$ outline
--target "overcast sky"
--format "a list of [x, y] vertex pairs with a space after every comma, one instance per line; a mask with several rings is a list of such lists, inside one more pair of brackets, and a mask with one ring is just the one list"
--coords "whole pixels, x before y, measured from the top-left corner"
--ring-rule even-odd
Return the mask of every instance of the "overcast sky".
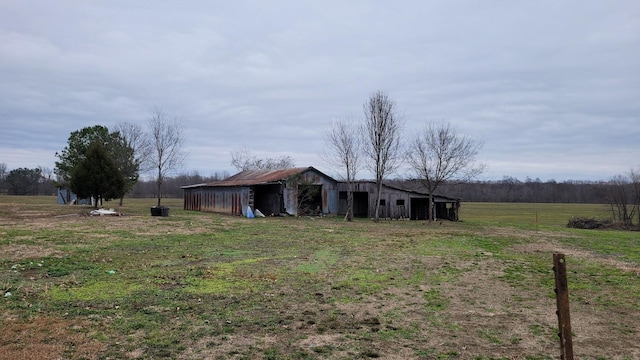
[[397, 104], [408, 139], [430, 121], [447, 121], [460, 132], [485, 142], [478, 159], [489, 165], [481, 180], [499, 180], [505, 176], [563, 180], [605, 180], [640, 166], [640, 1], [448, 1], [300, 1], [28, 1], [0, 0], [0, 161], [10, 169], [43, 167], [54, 169], [55, 152], [65, 148], [70, 132], [98, 124], [111, 128], [121, 122], [145, 123], [156, 106], [184, 121], [189, 157], [182, 171], [207, 176], [220, 171], [232, 172], [230, 152], [247, 147], [258, 157], [292, 156], [298, 166], [313, 166], [333, 175], [320, 158], [324, 132], [334, 118], [363, 121], [363, 105], [372, 92], [383, 89]]

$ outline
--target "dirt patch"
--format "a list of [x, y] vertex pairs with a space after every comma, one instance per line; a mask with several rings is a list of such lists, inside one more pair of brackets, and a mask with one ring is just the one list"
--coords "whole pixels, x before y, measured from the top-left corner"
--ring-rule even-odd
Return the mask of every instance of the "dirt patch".
[[39, 317], [28, 321], [13, 319], [5, 319], [2, 323], [2, 328], [0, 332], [0, 357], [6, 359], [56, 359], [60, 358], [75, 359], [97, 359], [99, 354], [107, 347], [102, 343], [92, 338], [91, 323], [85, 320], [69, 320], [47, 317]]
[[[549, 298], [546, 304], [540, 302], [541, 294], [534, 294], [520, 288], [516, 288], [499, 278], [505, 274], [500, 264], [488, 255], [471, 271], [463, 273], [455, 283], [448, 283], [443, 286], [443, 292], [449, 303], [446, 319], [441, 319], [458, 331], [458, 350], [462, 358], [472, 358], [473, 354], [490, 353], [516, 360], [521, 353], [535, 354], [544, 349], [555, 349], [555, 343], [551, 333], [556, 321], [554, 299]], [[539, 355], [554, 356], [551, 350]], [[531, 329], [538, 327], [542, 330], [536, 334]]]
[[65, 254], [63, 252], [49, 247], [38, 245], [6, 244], [8, 245], [0, 245], [0, 261], [6, 261], [6, 260], [19, 262], [25, 259], [47, 257], [61, 257]]
[[249, 349], [254, 348], [260, 352], [263, 351], [276, 344], [284, 342], [287, 339], [281, 338], [271, 335], [247, 334], [242, 336], [234, 335], [227, 335], [222, 339], [215, 337], [204, 337], [189, 346], [189, 349], [181, 354], [177, 359], [189, 359], [200, 358], [204, 359], [213, 358], [223, 358], [227, 359], [244, 358], [235, 350], [240, 349]]

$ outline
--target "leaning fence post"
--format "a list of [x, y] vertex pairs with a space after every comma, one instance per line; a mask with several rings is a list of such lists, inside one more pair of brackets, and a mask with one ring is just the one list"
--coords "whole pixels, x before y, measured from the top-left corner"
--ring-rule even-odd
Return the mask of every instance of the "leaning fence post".
[[558, 317], [559, 334], [561, 353], [561, 360], [573, 360], [572, 336], [571, 331], [570, 315], [568, 289], [566, 271], [566, 263], [564, 254], [557, 253], [553, 255], [553, 268], [555, 276], [555, 289], [557, 304], [557, 309], [556, 313]]

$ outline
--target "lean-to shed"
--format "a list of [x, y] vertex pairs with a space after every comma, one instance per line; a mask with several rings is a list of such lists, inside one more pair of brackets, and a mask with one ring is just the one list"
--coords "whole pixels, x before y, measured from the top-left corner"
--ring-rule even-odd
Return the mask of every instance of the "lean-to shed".
[[[406, 181], [383, 182], [381, 194], [379, 216], [381, 218], [423, 220], [427, 220], [428, 198], [428, 192], [413, 182]], [[377, 188], [375, 181], [355, 181], [352, 185], [354, 204], [354, 217], [374, 217]], [[460, 206], [460, 199], [434, 194], [433, 199], [436, 219], [446, 219], [454, 221], [458, 221], [458, 210]], [[346, 182], [340, 182], [338, 186], [339, 198], [338, 214], [345, 214], [347, 210], [347, 186]]]
[[184, 209], [247, 216], [247, 206], [253, 211], [258, 210], [266, 216], [275, 216], [285, 214], [295, 215], [316, 214], [337, 214], [338, 204], [337, 181], [312, 167], [302, 168], [281, 169], [273, 170], [246, 170], [221, 181], [209, 183], [183, 186], [184, 194]]

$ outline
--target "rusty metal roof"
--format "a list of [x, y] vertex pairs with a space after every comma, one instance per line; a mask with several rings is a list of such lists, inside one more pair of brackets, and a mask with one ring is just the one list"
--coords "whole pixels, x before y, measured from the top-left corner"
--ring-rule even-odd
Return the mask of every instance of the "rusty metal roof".
[[331, 178], [312, 167], [300, 167], [298, 168], [267, 170], [246, 170], [220, 181], [209, 183], [184, 186], [181, 188], [210, 187], [223, 187], [246, 186], [271, 184], [286, 180], [292, 176], [302, 173], [308, 170], [313, 170], [331, 179]]

